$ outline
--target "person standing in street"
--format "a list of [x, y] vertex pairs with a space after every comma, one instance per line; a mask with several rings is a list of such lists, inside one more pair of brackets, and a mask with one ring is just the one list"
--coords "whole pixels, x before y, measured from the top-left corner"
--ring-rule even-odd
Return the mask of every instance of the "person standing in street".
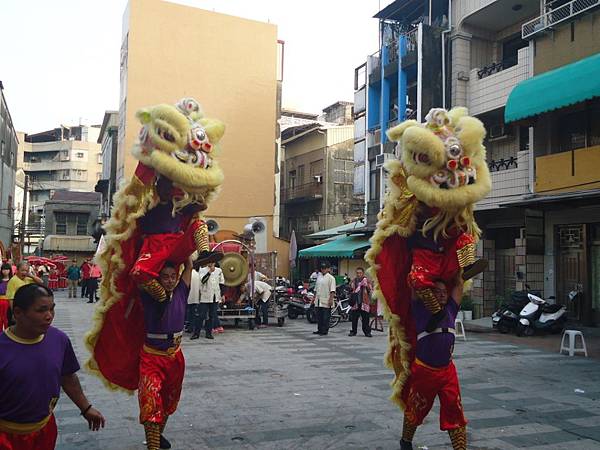
[[6, 298], [12, 301], [14, 298], [17, 290], [21, 287], [28, 284], [34, 283], [43, 284], [42, 280], [34, 274], [33, 270], [30, 265], [27, 261], [21, 261], [17, 266], [17, 271], [15, 275], [10, 280], [7, 285]]
[[16, 292], [13, 303], [15, 324], [0, 334], [0, 448], [11, 450], [51, 450], [55, 448], [58, 433], [53, 411], [62, 389], [80, 411], [80, 415], [87, 421], [90, 430], [96, 431], [105, 426], [105, 420], [101, 413], [92, 406], [83, 391], [76, 373], [80, 367], [69, 339], [65, 333], [51, 326], [54, 316], [54, 300], [52, 291], [44, 285], [31, 283], [20, 287]]
[[336, 283], [335, 279], [330, 273], [330, 264], [323, 262], [325, 263], [321, 263], [320, 270], [322, 276], [319, 276], [316, 281], [314, 305], [315, 305], [317, 318], [317, 331], [313, 332], [313, 334], [322, 335], [327, 335], [328, 333], [331, 314], [331, 310], [334, 304], [336, 289]]
[[215, 321], [215, 316], [217, 312], [217, 307], [221, 297], [222, 288], [225, 282], [222, 270], [214, 265], [216, 263], [209, 263], [207, 267], [199, 269], [200, 281], [200, 299], [194, 315], [194, 327], [193, 334], [190, 339], [199, 339], [201, 330], [204, 326], [205, 330], [207, 339], [214, 339], [212, 331]]
[[[256, 280], [254, 283], [254, 295], [251, 296], [256, 303], [256, 314], [255, 321], [259, 329], [268, 327], [268, 314], [269, 302], [272, 292], [272, 288], [269, 284], [262, 281]], [[251, 283], [247, 283], [244, 291], [249, 293], [251, 289]]]
[[188, 333], [193, 331], [194, 321], [194, 315], [195, 311], [198, 306], [200, 299], [200, 275], [197, 269], [193, 269], [191, 273], [190, 291], [187, 299], [186, 316], [184, 327], [184, 331]]
[[361, 319], [362, 331], [366, 337], [372, 337], [370, 325], [370, 316], [371, 300], [372, 286], [369, 280], [365, 275], [363, 267], [356, 268], [356, 277], [350, 282], [351, 292], [351, 312], [350, 312], [352, 327], [349, 336], [356, 336], [359, 317]]
[[102, 274], [100, 268], [96, 263], [90, 262], [90, 276], [88, 280], [87, 291], [88, 297], [89, 299], [87, 303], [93, 303], [99, 299], [96, 295], [99, 284], [100, 278], [101, 280]]
[[68, 298], [76, 298], [77, 290], [77, 286], [79, 281], [81, 277], [81, 272], [79, 268], [76, 263], [76, 259], [73, 259], [72, 262], [67, 271], [68, 287], [69, 289], [68, 294]]
[[87, 289], [88, 283], [90, 276], [91, 267], [90, 263], [91, 259], [87, 257], [84, 262], [81, 266], [81, 297], [84, 298], [87, 296]]
[[3, 263], [0, 269], [0, 331], [1, 331], [8, 327], [10, 304], [10, 302], [6, 296], [7, 287], [11, 277], [12, 277], [12, 268], [9, 263]]

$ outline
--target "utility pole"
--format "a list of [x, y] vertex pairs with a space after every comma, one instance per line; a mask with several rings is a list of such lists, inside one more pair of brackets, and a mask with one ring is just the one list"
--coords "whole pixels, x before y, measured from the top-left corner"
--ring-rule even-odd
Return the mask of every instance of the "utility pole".
[[28, 208], [28, 192], [29, 176], [25, 173], [24, 189], [23, 198], [22, 215], [20, 224], [19, 237], [19, 244], [20, 246], [21, 260], [24, 256], [24, 252], [25, 230]]

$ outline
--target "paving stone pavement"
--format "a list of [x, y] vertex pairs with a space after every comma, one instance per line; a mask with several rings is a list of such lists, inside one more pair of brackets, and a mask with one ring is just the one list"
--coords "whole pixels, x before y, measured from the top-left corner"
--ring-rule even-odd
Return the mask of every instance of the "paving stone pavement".
[[[187, 368], [182, 397], [178, 411], [170, 420], [165, 433], [176, 449], [266, 449], [369, 449], [378, 450], [397, 449], [403, 414], [389, 401], [391, 373], [382, 363], [387, 340], [384, 333], [374, 332], [374, 338], [347, 337], [349, 323], [341, 323], [325, 337], [313, 336], [314, 326], [299, 318], [280, 328], [276, 326], [254, 331], [229, 327], [213, 341], [183, 339]], [[467, 341], [458, 340], [455, 346], [455, 362], [460, 376], [471, 449], [600, 450], [600, 362], [485, 340], [485, 335], [470, 334]], [[56, 409], [59, 432], [58, 450], [90, 449], [115, 450], [144, 449], [143, 429], [138, 423], [137, 397], [107, 391], [98, 379], [81, 370], [80, 377], [86, 394], [107, 419], [107, 427], [99, 433], [89, 432], [76, 407], [63, 395]], [[90, 323], [93, 306], [80, 299], [66, 299], [64, 293], [57, 293], [55, 325], [70, 335], [81, 363], [88, 357], [82, 338]], [[418, 429], [414, 443], [415, 449], [441, 450], [451, 448], [447, 434], [439, 431], [437, 402], [424, 425]]]

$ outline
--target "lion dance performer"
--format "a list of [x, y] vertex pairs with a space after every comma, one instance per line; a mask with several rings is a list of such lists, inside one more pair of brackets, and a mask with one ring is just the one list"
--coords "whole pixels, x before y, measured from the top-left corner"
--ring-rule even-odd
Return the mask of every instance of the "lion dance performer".
[[449, 432], [454, 450], [466, 448], [466, 421], [463, 415], [457, 376], [451, 355], [454, 339], [454, 319], [460, 299], [446, 299], [444, 292], [462, 294], [462, 281], [471, 278], [485, 269], [487, 261], [475, 259], [475, 248], [480, 232], [473, 215], [473, 205], [489, 193], [491, 184], [483, 143], [485, 129], [480, 121], [469, 116], [465, 107], [450, 110], [432, 109], [427, 116], [425, 125], [410, 119], [387, 131], [389, 139], [399, 142], [400, 160], [388, 161], [389, 190], [366, 258], [376, 285], [375, 294], [385, 304], [390, 326], [386, 364], [395, 370], [392, 399], [404, 412], [404, 426], [401, 444], [403, 450], [412, 449], [412, 436], [431, 408], [437, 394], [441, 400], [440, 428]]
[[223, 181], [223, 174], [215, 157], [218, 153], [218, 144], [224, 132], [224, 126], [220, 121], [204, 117], [197, 102], [187, 97], [174, 106], [164, 104], [140, 110], [136, 115], [143, 126], [133, 152], [139, 162], [133, 177], [115, 196], [112, 217], [106, 225], [105, 248], [98, 257], [104, 276], [100, 291], [100, 301], [95, 313], [93, 329], [86, 335], [86, 343], [91, 353], [87, 368], [102, 379], [109, 389], [121, 389], [131, 393], [137, 389], [140, 405], [140, 422], [144, 425], [148, 449], [169, 448], [170, 444], [162, 435], [168, 416], [174, 413], [178, 403], [183, 379], [184, 361], [180, 349], [191, 266], [190, 256], [197, 251], [201, 263], [218, 261], [220, 255], [210, 252], [207, 226], [201, 214], [217, 194]]

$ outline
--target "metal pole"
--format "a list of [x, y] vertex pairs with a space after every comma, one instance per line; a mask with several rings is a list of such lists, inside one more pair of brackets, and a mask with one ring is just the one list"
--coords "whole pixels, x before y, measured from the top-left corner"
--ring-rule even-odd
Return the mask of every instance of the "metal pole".
[[20, 225], [19, 240], [21, 259], [24, 257], [24, 246], [25, 230], [25, 226], [27, 215], [27, 210], [28, 206], [27, 204], [28, 186], [29, 178], [27, 174], [25, 176], [24, 186], [23, 201], [21, 222]]

